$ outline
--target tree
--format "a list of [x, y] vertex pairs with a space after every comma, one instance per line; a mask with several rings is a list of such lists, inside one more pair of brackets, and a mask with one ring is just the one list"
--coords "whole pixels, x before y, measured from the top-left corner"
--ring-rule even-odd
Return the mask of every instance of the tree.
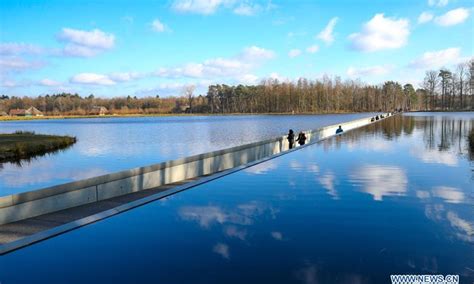
[[194, 95], [195, 86], [193, 85], [186, 85], [183, 90], [184, 97], [187, 99], [189, 107], [189, 111], [192, 112], [193, 107]]
[[449, 93], [450, 81], [452, 78], [452, 74], [449, 70], [445, 69], [441, 69], [438, 76], [441, 77], [441, 97], [442, 109], [447, 109], [449, 105], [448, 99]]
[[416, 105], [416, 93], [414, 88], [412, 84], [405, 84], [403, 88], [405, 109], [409, 110], [410, 108], [411, 110], [412, 103], [415, 103]]
[[[436, 89], [439, 83], [438, 73], [436, 71], [430, 70], [431, 71], [426, 71], [425, 76], [423, 83], [424, 88], [427, 92], [430, 99], [430, 109], [435, 109], [436, 107]], [[426, 104], [428, 110], [428, 102], [427, 100], [427, 106]]]
[[456, 75], [457, 79], [457, 89], [459, 93], [460, 99], [460, 109], [462, 110], [464, 107], [464, 99], [463, 101], [466, 82], [467, 80], [465, 79], [467, 74], [468, 64], [464, 63], [462, 63], [457, 66], [457, 71]]

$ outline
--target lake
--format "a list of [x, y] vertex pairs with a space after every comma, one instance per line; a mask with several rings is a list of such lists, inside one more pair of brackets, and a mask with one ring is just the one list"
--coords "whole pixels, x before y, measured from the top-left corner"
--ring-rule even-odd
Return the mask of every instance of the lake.
[[188, 190], [0, 257], [0, 282], [5, 283], [325, 283], [390, 283], [390, 274], [454, 274], [460, 276], [460, 283], [472, 283], [474, 279], [474, 154], [468, 148], [467, 135], [474, 128], [474, 113], [417, 113], [394, 117], [306, 147]]
[[77, 137], [78, 142], [68, 149], [21, 164], [9, 163], [0, 164], [0, 196], [33, 190], [137, 167], [145, 166], [161, 162], [276, 137], [287, 133], [289, 128], [296, 130], [307, 130], [338, 123], [371, 116], [371, 112], [354, 114], [318, 115], [241, 115], [207, 116], [145, 117], [121, 118], [70, 119], [0, 122], [0, 133], [10, 133], [20, 130], [46, 134], [69, 135]]

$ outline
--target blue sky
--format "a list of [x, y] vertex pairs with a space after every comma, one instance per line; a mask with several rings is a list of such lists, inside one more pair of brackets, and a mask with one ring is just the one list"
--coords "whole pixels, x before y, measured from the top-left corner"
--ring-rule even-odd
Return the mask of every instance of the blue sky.
[[64, 91], [105, 97], [120, 96], [179, 95], [185, 85], [196, 85], [196, 93], [205, 93], [208, 85], [214, 83], [241, 84], [255, 84], [266, 78], [276, 78], [280, 80], [295, 80], [300, 77], [315, 79], [326, 75], [378, 84], [388, 79], [418, 85], [423, 77], [425, 70], [446, 67], [450, 68], [473, 57], [474, 27], [472, 2], [463, 0], [369, 0], [311, 1], [225, 0], [115, 1], [1, 0], [0, 5], [0, 94], [34, 96]]

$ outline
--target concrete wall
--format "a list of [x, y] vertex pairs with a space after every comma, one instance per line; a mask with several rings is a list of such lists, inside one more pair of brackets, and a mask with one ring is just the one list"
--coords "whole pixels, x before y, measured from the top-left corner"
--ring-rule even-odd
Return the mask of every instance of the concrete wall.
[[[230, 148], [148, 166], [64, 184], [29, 192], [0, 197], [0, 225], [57, 211], [143, 190], [154, 188], [159, 186], [192, 178], [215, 173], [233, 168], [271, 156], [288, 150], [289, 146], [286, 136], [267, 140]], [[371, 117], [325, 127], [310, 131], [306, 131], [307, 143], [316, 142], [334, 135], [339, 125], [346, 131], [372, 123], [370, 122]]]

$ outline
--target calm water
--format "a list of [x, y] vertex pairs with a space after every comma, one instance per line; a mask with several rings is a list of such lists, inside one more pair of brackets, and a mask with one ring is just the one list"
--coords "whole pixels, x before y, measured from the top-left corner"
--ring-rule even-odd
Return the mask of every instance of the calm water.
[[31, 163], [23, 163], [21, 167], [11, 163], [0, 164], [0, 196], [37, 189], [63, 183], [87, 178], [127, 169], [144, 166], [174, 159], [276, 137], [287, 132], [289, 128], [307, 130], [369, 116], [373, 114], [360, 114], [285, 116], [281, 115], [237, 116], [214, 116], [123, 118], [48, 120], [8, 122], [0, 123], [0, 133], [9, 133], [19, 130], [25, 130], [48, 134], [69, 135], [78, 137], [78, 142], [67, 150], [33, 160]]
[[6, 283], [276, 283], [390, 283], [389, 274], [460, 274], [462, 283], [471, 283], [474, 279], [474, 197], [473, 156], [467, 149], [466, 135], [474, 127], [474, 113], [448, 115], [430, 114], [396, 117], [302, 149], [164, 199], [0, 257], [0, 282]]

